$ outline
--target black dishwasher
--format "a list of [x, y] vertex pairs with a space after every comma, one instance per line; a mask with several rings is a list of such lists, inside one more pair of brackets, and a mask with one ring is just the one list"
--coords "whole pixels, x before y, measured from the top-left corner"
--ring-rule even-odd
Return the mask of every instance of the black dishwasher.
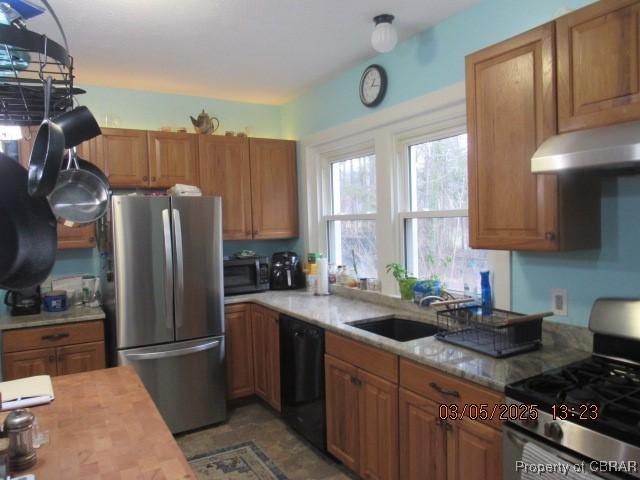
[[325, 400], [324, 361], [324, 330], [294, 318], [281, 314], [280, 321], [281, 378], [281, 398], [282, 414], [284, 421], [321, 451], [326, 451]]

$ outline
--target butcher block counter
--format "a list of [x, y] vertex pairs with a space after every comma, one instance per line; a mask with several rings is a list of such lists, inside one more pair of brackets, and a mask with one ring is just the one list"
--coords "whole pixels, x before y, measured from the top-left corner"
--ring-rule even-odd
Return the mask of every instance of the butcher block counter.
[[22, 473], [34, 473], [37, 480], [62, 479], [155, 479], [196, 479], [194, 474], [135, 371], [129, 367], [119, 367], [52, 378], [55, 400], [50, 404], [32, 408], [41, 429], [49, 432], [49, 442], [37, 449], [38, 461], [35, 467]]

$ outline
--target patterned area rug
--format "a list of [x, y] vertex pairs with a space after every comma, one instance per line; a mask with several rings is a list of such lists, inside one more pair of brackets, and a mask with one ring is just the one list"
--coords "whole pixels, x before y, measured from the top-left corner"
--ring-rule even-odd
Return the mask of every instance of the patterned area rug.
[[196, 473], [199, 479], [216, 480], [288, 480], [268, 456], [252, 441], [246, 442], [223, 448], [210, 453], [202, 454], [189, 458], [189, 462]]

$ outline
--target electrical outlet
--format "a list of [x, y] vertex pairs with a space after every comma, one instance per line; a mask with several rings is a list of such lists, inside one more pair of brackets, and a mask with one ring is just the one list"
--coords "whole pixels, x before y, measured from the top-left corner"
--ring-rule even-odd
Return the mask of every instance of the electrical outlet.
[[555, 288], [551, 290], [551, 307], [554, 315], [559, 316], [567, 316], [567, 289], [561, 288]]

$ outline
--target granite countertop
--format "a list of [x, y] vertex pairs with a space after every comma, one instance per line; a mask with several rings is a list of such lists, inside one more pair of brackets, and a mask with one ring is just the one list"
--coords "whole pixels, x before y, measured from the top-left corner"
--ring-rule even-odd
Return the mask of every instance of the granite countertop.
[[46, 312], [43, 310], [40, 314], [20, 316], [11, 316], [6, 310], [0, 314], [0, 331], [4, 330], [61, 324], [70, 323], [81, 322], [93, 320], [100, 320], [105, 318], [105, 312], [99, 307], [91, 307], [82, 305], [80, 306], [73, 306], [63, 312]]
[[37, 449], [37, 464], [23, 473], [35, 474], [36, 479], [138, 478], [195, 479], [195, 475], [137, 374], [130, 366], [113, 368], [61, 376], [51, 378], [56, 399], [49, 404], [32, 408], [41, 430], [49, 432], [49, 442]]
[[406, 342], [399, 342], [350, 326], [345, 323], [362, 320], [387, 318], [393, 316], [401, 316], [431, 323], [435, 322], [434, 309], [425, 308], [423, 313], [416, 308], [406, 311], [338, 295], [324, 296], [317, 296], [301, 291], [272, 291], [261, 293], [233, 296], [225, 298], [225, 304], [256, 303], [282, 313], [290, 315], [326, 329], [396, 354], [400, 356], [469, 380], [499, 391], [504, 391], [505, 385], [584, 358], [591, 354], [587, 351], [569, 347], [546, 336], [540, 350], [503, 359], [497, 359], [440, 341], [433, 337], [429, 337]]

